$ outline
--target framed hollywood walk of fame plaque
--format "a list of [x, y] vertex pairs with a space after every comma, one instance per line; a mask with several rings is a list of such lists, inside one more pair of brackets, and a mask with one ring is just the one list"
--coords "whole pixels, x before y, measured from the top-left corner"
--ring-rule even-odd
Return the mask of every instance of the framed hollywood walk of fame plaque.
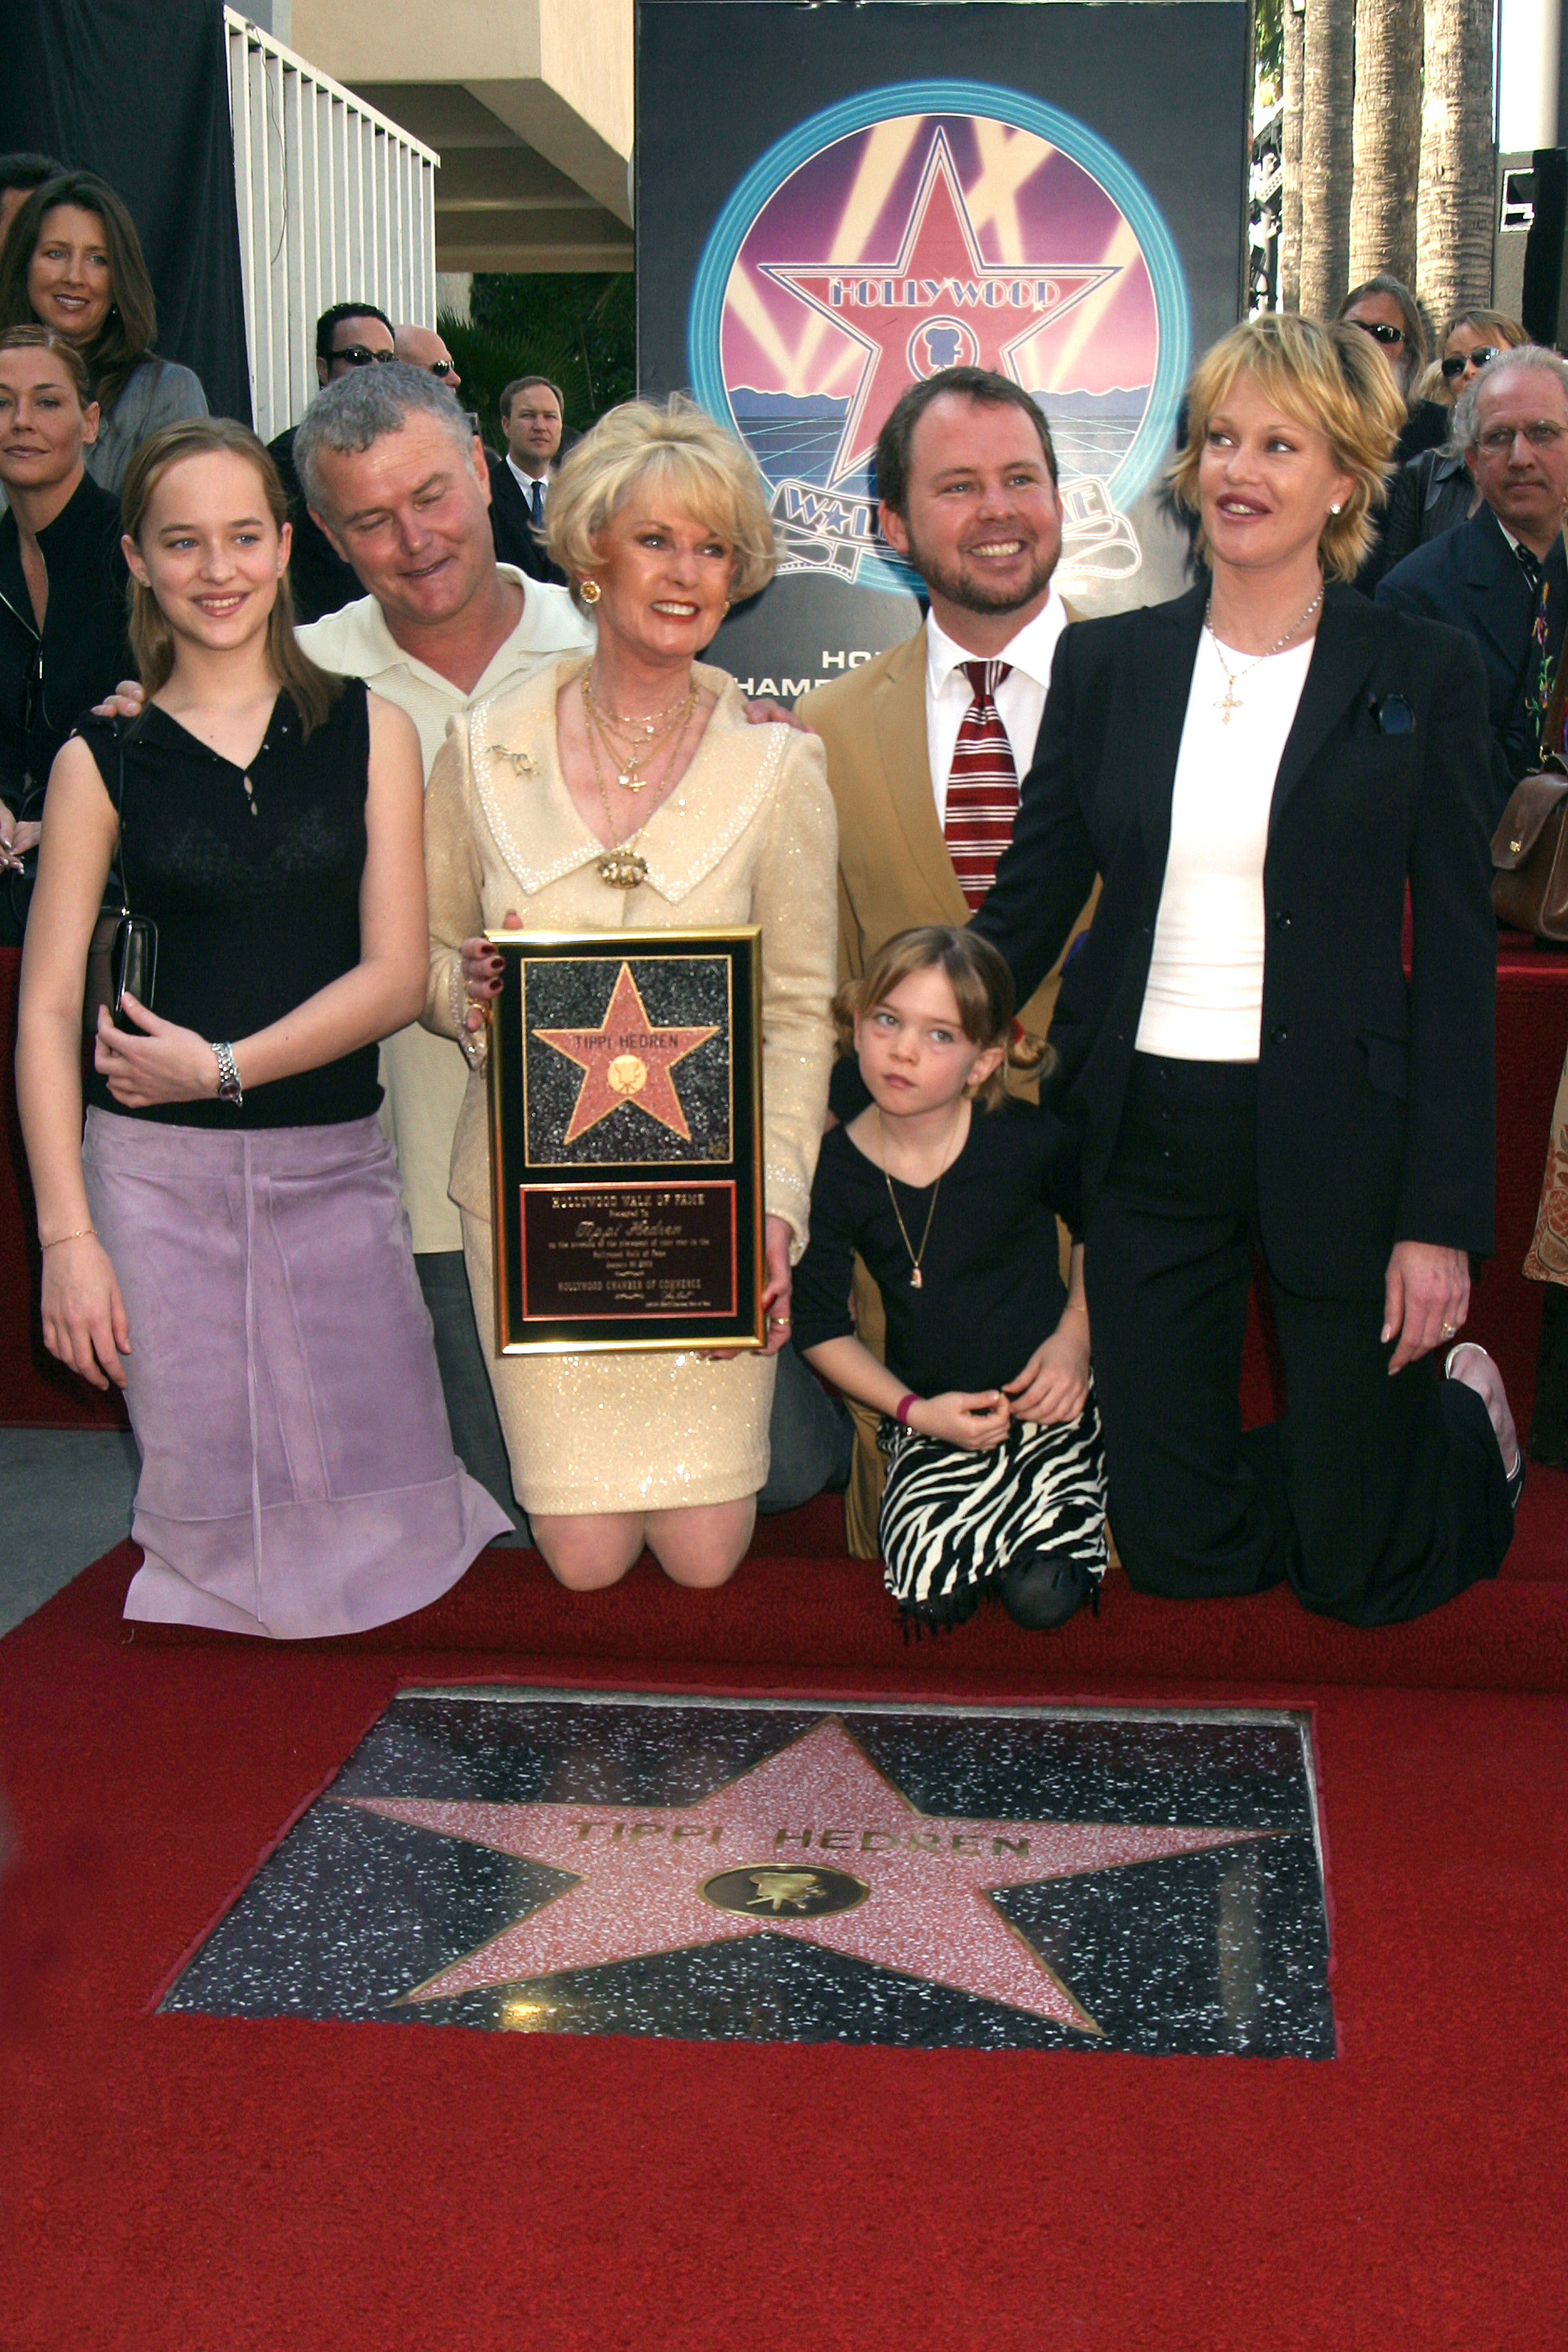
[[763, 1313], [760, 930], [752, 926], [702, 933], [669, 930], [580, 934], [489, 932], [504, 962], [502, 986], [491, 1007], [489, 1065], [497, 1348], [502, 1354], [763, 1346]]

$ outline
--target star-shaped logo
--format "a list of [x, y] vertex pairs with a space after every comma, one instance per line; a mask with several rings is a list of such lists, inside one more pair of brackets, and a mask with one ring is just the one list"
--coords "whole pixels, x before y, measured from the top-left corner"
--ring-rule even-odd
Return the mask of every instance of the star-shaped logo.
[[623, 961], [603, 1024], [597, 1030], [535, 1028], [532, 1034], [582, 1068], [584, 1074], [563, 1141], [568, 1146], [626, 1104], [637, 1107], [682, 1139], [690, 1141], [690, 1130], [670, 1074], [675, 1066], [718, 1033], [717, 1027], [657, 1027], [651, 1024], [628, 963]]
[[982, 257], [943, 129], [933, 135], [897, 258], [889, 263], [762, 264], [762, 273], [792, 291], [861, 346], [866, 356], [831, 469], [835, 483], [855, 474], [873, 454], [879, 434], [898, 399], [910, 384], [955, 364], [976, 365], [1025, 380], [1018, 363], [1023, 349], [1116, 272], [1117, 265], [988, 265]]
[[991, 1899], [997, 1890], [1246, 1843], [1267, 1832], [949, 1818], [923, 1814], [873, 1766], [837, 1717], [829, 1717], [759, 1765], [689, 1808], [489, 1803], [373, 1797], [341, 1800], [363, 1811], [573, 1874], [570, 1885], [403, 1997], [416, 2003], [763, 1933], [793, 1937], [906, 1976], [997, 2002], [1092, 2037], [1100, 2032], [1092, 2016]]

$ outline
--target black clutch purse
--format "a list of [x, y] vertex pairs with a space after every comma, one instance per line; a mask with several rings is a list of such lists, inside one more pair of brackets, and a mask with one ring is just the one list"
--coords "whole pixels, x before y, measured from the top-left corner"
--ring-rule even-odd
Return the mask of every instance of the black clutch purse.
[[131, 910], [126, 877], [124, 802], [124, 740], [120, 722], [116, 721], [115, 735], [118, 754], [116, 803], [119, 835], [118, 857], [110, 876], [110, 889], [93, 930], [88, 952], [83, 1017], [84, 1038], [89, 1049], [97, 1034], [100, 1007], [108, 1009], [116, 1026], [132, 1031], [135, 1025], [122, 1013], [122, 998], [128, 992], [146, 1009], [154, 1010], [158, 939], [157, 923]]

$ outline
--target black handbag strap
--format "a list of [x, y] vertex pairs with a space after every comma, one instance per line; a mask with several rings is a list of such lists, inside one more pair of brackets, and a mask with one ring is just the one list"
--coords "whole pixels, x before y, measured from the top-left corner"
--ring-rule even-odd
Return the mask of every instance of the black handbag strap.
[[111, 722], [117, 755], [114, 801], [117, 824], [117, 847], [106, 884], [105, 906], [106, 911], [114, 883], [118, 877], [119, 913], [122, 917], [130, 913], [130, 899], [125, 858], [125, 729], [122, 721], [117, 718]]

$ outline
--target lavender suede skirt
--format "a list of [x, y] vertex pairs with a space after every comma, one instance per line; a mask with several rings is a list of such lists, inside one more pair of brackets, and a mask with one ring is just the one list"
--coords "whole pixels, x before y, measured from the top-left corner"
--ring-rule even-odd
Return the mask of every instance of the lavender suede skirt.
[[146, 1556], [127, 1594], [125, 1616], [286, 1639], [351, 1633], [402, 1617], [439, 1597], [509, 1521], [456, 1461], [391, 1149], [374, 1118], [328, 1126], [217, 1134], [92, 1111], [87, 1117], [82, 1160], [93, 1222], [115, 1267], [131, 1325], [127, 1402], [142, 1464], [131, 1533]]

